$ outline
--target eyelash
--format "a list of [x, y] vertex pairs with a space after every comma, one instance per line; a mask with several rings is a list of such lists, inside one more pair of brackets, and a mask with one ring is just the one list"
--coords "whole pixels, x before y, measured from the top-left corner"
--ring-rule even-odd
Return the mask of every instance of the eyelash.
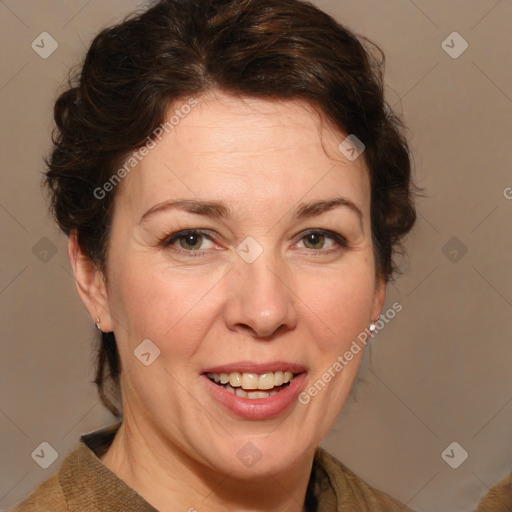
[[[329, 230], [319, 229], [310, 229], [303, 233], [299, 240], [300, 241], [312, 234], [319, 234], [334, 240], [338, 246], [336, 247], [328, 249], [306, 249], [316, 256], [320, 256], [333, 253], [337, 251], [341, 248], [348, 248], [348, 242], [346, 238], [340, 234]], [[159, 245], [168, 248], [173, 246], [175, 242], [189, 235], [200, 235], [213, 242], [214, 241], [211, 235], [206, 231], [198, 229], [187, 229], [176, 232], [171, 235], [166, 237], [159, 241]], [[179, 253], [184, 254], [188, 257], [201, 257], [206, 255], [207, 250], [187, 250], [175, 247], [172, 249]]]

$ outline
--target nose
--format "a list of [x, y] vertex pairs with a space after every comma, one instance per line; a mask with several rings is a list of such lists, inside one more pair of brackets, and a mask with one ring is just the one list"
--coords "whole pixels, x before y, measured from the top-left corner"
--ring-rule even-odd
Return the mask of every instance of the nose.
[[287, 282], [285, 269], [276, 259], [266, 258], [264, 253], [256, 261], [249, 263], [242, 260], [238, 261], [235, 271], [229, 273], [228, 298], [225, 309], [225, 319], [227, 326], [230, 330], [260, 338], [271, 338], [295, 328], [297, 321], [297, 312], [295, 302], [295, 296]]

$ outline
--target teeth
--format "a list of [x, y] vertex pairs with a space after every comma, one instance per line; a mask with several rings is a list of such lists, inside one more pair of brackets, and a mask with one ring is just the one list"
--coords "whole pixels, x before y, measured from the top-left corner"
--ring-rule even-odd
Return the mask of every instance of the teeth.
[[261, 391], [253, 391], [247, 393], [247, 397], [251, 399], [267, 398], [270, 394], [269, 392]]
[[269, 390], [273, 388], [276, 384], [275, 383], [275, 377], [274, 373], [264, 373], [266, 374], [262, 374], [259, 378], [258, 389], [263, 390]]
[[230, 388], [234, 394], [240, 397], [244, 398], [253, 399], [266, 398], [273, 395], [277, 393], [277, 391], [270, 392], [266, 391], [246, 391], [239, 387], [239, 388], [234, 389], [230, 387]]
[[223, 373], [209, 373], [206, 375], [217, 383], [224, 384], [226, 390], [235, 389], [241, 393], [235, 393], [239, 396], [251, 398], [263, 398], [274, 394], [278, 391], [263, 393], [259, 392], [259, 396], [250, 396], [253, 395], [258, 395], [258, 392], [250, 393], [246, 393], [246, 391], [260, 390], [263, 391], [271, 390], [275, 387], [291, 382], [295, 375], [290, 371], [278, 371], [276, 372], [268, 372], [263, 374], [234, 372], [229, 374]]
[[286, 371], [284, 374], [284, 383], [292, 382], [290, 381], [293, 380], [293, 373], [289, 371]]
[[246, 390], [253, 390], [258, 389], [259, 385], [259, 378], [258, 374], [250, 373], [243, 373], [242, 375], [241, 382], [241, 386]]
[[247, 398], [248, 394], [248, 393], [241, 388], [236, 388], [234, 392], [237, 396], [244, 398]]
[[233, 387], [240, 387], [241, 385], [241, 375], [239, 372], [236, 372], [229, 374], [229, 384]]

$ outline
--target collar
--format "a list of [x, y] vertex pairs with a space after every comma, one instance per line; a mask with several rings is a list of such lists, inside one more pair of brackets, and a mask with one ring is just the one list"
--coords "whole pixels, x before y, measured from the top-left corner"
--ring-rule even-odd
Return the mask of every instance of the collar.
[[120, 422], [108, 427], [81, 436], [79, 445], [75, 449], [63, 462], [59, 474], [60, 483], [68, 503], [68, 507], [71, 512], [95, 512], [101, 510], [125, 512], [159, 512], [107, 467], [99, 458], [105, 453], [112, 442], [122, 422]]
[[[112, 425], [81, 436], [79, 444], [64, 460], [59, 471], [59, 481], [67, 501], [69, 512], [96, 512], [100, 510], [107, 510], [111, 512], [159, 512], [157, 510], [108, 468], [103, 463], [100, 458], [109, 448], [121, 424], [119, 422]], [[381, 511], [400, 510], [404, 512], [410, 510], [386, 495], [370, 487], [322, 448], [317, 447], [306, 494], [306, 511], [311, 512], [359, 511], [363, 509]]]

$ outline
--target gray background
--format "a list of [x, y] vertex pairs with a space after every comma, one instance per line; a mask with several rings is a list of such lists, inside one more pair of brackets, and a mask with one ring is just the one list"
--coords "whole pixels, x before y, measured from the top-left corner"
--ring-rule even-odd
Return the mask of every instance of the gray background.
[[[419, 222], [407, 245], [410, 257], [402, 262], [405, 275], [390, 285], [385, 309], [398, 299], [404, 308], [374, 339], [358, 388], [323, 445], [363, 478], [422, 512], [471, 511], [488, 488], [512, 470], [512, 388], [511, 384], [512, 228], [512, 183], [510, 141], [512, 130], [512, 0], [387, 0], [320, 0], [315, 3], [359, 33], [378, 43], [387, 54], [386, 84], [389, 101], [405, 118], [413, 152], [417, 181], [428, 193], [419, 205]], [[0, 26], [2, 30], [0, 89], [1, 126], [0, 223], [2, 246], [0, 297], [2, 352], [0, 378], [0, 509], [11, 508], [55, 472], [80, 435], [115, 421], [99, 402], [92, 380], [94, 327], [78, 299], [66, 253], [66, 240], [50, 220], [40, 189], [40, 172], [44, 170], [42, 156], [48, 153], [52, 123], [52, 103], [69, 67], [77, 63], [94, 34], [141, 4], [133, 0], [0, 0]], [[457, 469], [452, 469], [440, 455], [455, 440], [470, 454]], [[45, 30], [58, 42], [58, 49], [45, 60], [30, 45]], [[30, 455], [43, 442], [49, 443], [59, 455], [51, 466], [43, 470]], [[470, 46], [457, 58], [450, 57], [441, 44], [460, 52], [461, 42], [448, 36], [456, 30]], [[451, 459], [461, 457], [458, 447]]]

